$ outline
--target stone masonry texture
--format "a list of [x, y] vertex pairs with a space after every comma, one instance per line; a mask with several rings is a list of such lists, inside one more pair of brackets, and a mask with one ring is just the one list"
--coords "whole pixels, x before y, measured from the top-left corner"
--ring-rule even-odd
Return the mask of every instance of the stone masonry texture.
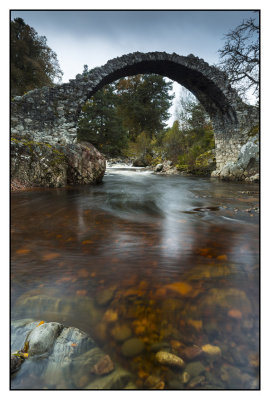
[[221, 170], [228, 162], [236, 162], [238, 158], [241, 147], [247, 143], [249, 129], [259, 124], [259, 113], [257, 108], [243, 102], [235, 90], [231, 88], [227, 75], [215, 67], [210, 65], [203, 60], [191, 54], [187, 57], [163, 52], [156, 52], [144, 53], [136, 52], [110, 60], [103, 66], [92, 69], [88, 74], [84, 75], [79, 74], [73, 79], [66, 83], [49, 88], [45, 87], [33, 90], [24, 95], [13, 98], [11, 102], [11, 136], [16, 137], [22, 137], [36, 141], [48, 143], [52, 145], [65, 145], [77, 143], [77, 126], [82, 106], [91, 96], [105, 85], [123, 77], [139, 74], [153, 73], [168, 77], [182, 85], [195, 95], [207, 111], [212, 121], [215, 133], [217, 171]]

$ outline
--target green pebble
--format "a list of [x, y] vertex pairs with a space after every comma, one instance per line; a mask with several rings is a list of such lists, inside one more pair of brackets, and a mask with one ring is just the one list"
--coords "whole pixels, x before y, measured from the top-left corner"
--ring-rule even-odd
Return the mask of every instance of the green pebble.
[[185, 370], [185, 372], [188, 372], [191, 377], [194, 377], [199, 375], [205, 371], [205, 366], [199, 361], [195, 361], [197, 362], [192, 362], [187, 364]]
[[139, 339], [135, 338], [131, 338], [124, 342], [121, 349], [123, 355], [128, 358], [137, 356], [138, 355], [144, 350], [144, 343]]

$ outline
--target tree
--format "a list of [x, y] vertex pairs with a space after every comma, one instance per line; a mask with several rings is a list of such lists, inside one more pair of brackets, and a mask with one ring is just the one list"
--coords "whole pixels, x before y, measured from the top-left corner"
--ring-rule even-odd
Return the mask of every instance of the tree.
[[184, 153], [185, 149], [185, 139], [182, 131], [180, 130], [179, 121], [175, 120], [171, 128], [169, 128], [163, 138], [162, 145], [163, 149], [165, 153], [166, 157], [174, 162], [176, 162], [179, 156], [180, 155]]
[[119, 155], [121, 151], [127, 144], [127, 134], [122, 125], [122, 121], [118, 114], [117, 108], [118, 98], [116, 94], [114, 93], [115, 89], [114, 85], [108, 85], [100, 90], [86, 102], [82, 109], [82, 114], [79, 121], [78, 138], [81, 141], [87, 141], [91, 143], [100, 151], [111, 156]]
[[179, 123], [180, 129], [182, 130], [199, 129], [203, 128], [206, 124], [210, 123], [210, 119], [204, 108], [201, 103], [200, 104], [193, 94], [183, 87], [182, 86], [181, 96], [178, 101], [178, 104], [175, 112], [175, 116]]
[[160, 134], [164, 129], [166, 125], [166, 120], [170, 117], [168, 112], [174, 95], [170, 95], [169, 93], [172, 88], [172, 82], [166, 82], [161, 75], [137, 75], [128, 78], [120, 79], [116, 86], [117, 91], [119, 98], [118, 110], [123, 122], [124, 127], [128, 130], [130, 139], [135, 141], [137, 136], [143, 132], [144, 132], [151, 138]]
[[53, 86], [55, 79], [61, 80], [62, 72], [59, 66], [56, 54], [47, 46], [47, 40], [45, 36], [39, 36], [35, 30], [24, 22], [22, 18], [17, 18], [11, 21], [10, 34], [10, 44], [11, 85], [11, 95], [21, 95], [30, 90], [44, 86]]
[[259, 25], [253, 17], [244, 21], [232, 31], [225, 35], [226, 41], [224, 47], [218, 51], [222, 60], [220, 64], [221, 68], [227, 73], [232, 84], [236, 86], [239, 91], [239, 93], [245, 96], [248, 90], [252, 90], [254, 95], [258, 97], [259, 83], [259, 50], [260, 52], [259, 43]]
[[165, 151], [166, 157], [175, 162], [178, 160], [179, 165], [187, 167], [192, 169], [195, 168], [197, 158], [204, 153], [214, 149], [215, 145], [214, 138], [214, 134], [211, 122], [209, 117], [202, 105], [198, 102], [196, 98], [185, 89], [183, 89], [176, 113], [177, 118], [172, 127], [166, 133], [163, 139], [163, 146]]

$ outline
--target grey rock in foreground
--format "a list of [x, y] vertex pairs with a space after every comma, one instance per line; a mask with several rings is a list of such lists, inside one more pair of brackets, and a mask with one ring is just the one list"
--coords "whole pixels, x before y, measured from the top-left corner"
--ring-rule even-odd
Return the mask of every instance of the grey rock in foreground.
[[106, 355], [85, 332], [73, 327], [65, 327], [57, 322], [46, 322], [39, 325], [39, 321], [26, 320], [16, 320], [11, 323], [11, 348], [12, 352], [19, 350], [24, 346], [25, 341], [29, 341], [29, 358], [25, 360], [22, 364], [18, 366], [18, 371], [12, 375], [11, 384], [12, 389], [98, 389], [123, 389], [132, 379], [132, 375], [117, 364], [112, 362], [113, 367], [102, 370], [98, 376], [95, 372], [97, 371], [96, 365], [100, 366], [102, 360], [106, 359]]
[[51, 322], [49, 323], [45, 323], [36, 327], [31, 331], [29, 333], [26, 338], [26, 341], [28, 341], [29, 351], [28, 349], [29, 356], [40, 355], [46, 354], [46, 353], [50, 352], [56, 340], [60, 333], [63, 329], [63, 325], [55, 322]]

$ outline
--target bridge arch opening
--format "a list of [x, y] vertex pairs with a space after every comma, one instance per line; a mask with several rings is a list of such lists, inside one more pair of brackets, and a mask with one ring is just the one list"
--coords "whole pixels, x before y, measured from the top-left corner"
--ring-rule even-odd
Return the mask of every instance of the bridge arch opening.
[[95, 93], [106, 85], [126, 77], [141, 74], [156, 74], [168, 78], [184, 87], [194, 95], [203, 106], [211, 119], [221, 119], [227, 123], [237, 123], [237, 118], [236, 114], [225, 95], [222, 91], [211, 79], [204, 75], [202, 71], [189, 68], [184, 65], [180, 65], [172, 61], [162, 60], [152, 60], [150, 61], [143, 61], [117, 69], [103, 77], [99, 83], [95, 87], [90, 89], [87, 93], [87, 99], [90, 99]]

